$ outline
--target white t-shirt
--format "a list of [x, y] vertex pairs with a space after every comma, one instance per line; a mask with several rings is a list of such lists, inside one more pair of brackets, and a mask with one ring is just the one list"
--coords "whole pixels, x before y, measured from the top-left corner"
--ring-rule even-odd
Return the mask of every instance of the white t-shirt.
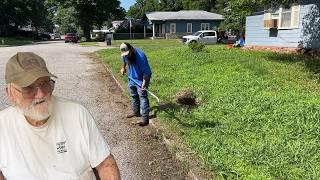
[[7, 180], [71, 180], [75, 179], [84, 180], [95, 179], [92, 168], [98, 166], [104, 159], [110, 155], [110, 148], [99, 131], [92, 117], [86, 108], [81, 105], [57, 97], [53, 97], [53, 112], [47, 123], [40, 127], [33, 127], [27, 122], [21, 111], [14, 107], [10, 107], [0, 112], [0, 169]]

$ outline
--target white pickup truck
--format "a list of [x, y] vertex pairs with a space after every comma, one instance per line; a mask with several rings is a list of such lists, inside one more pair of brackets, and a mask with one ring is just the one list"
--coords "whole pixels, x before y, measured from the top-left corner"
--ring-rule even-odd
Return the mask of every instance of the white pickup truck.
[[217, 42], [217, 32], [212, 30], [201, 30], [203, 31], [198, 31], [192, 35], [183, 36], [182, 39], [182, 41], [184, 44], [195, 43], [195, 42], [207, 44], [216, 44]]

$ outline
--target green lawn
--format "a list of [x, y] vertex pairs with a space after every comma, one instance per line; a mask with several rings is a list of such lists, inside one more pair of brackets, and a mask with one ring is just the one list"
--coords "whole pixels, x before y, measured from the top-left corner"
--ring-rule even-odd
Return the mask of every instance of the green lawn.
[[[218, 179], [320, 179], [320, 87], [319, 83], [320, 59], [312, 59], [301, 56], [263, 52], [247, 51], [239, 49], [228, 49], [220, 45], [206, 46], [204, 52], [194, 53], [186, 46], [182, 45], [178, 40], [135, 40], [131, 44], [144, 50], [149, 60], [153, 73], [150, 89], [164, 102], [173, 104], [166, 109], [159, 111], [158, 116], [162, 122], [170, 125], [186, 144], [200, 159], [206, 167], [216, 174]], [[175, 105], [175, 95], [183, 89], [189, 89], [195, 92], [201, 104], [194, 108], [186, 108]], [[99, 52], [104, 62], [118, 75], [121, 60], [119, 48], [103, 50]], [[150, 97], [154, 106], [156, 102]], [[119, 45], [120, 41], [114, 44]]]
[[24, 45], [28, 44], [32, 44], [30, 43], [34, 42], [30, 39], [22, 38], [14, 38], [0, 37], [0, 47], [16, 46]]

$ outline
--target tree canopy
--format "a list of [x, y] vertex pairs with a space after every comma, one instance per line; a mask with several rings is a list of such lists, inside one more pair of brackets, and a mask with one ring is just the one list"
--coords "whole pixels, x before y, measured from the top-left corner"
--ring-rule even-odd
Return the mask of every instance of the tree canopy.
[[101, 28], [104, 24], [104, 23], [117, 18], [122, 19], [125, 15], [125, 11], [120, 5], [120, 0], [47, 0], [48, 4], [55, 9], [55, 13], [57, 17], [54, 19], [57, 24], [63, 28], [60, 28], [64, 31], [69, 31], [73, 30], [74, 31], [77, 26], [80, 26], [83, 33], [87, 40], [91, 39], [90, 38], [90, 31], [95, 27]]
[[53, 28], [53, 25], [50, 20], [50, 12], [45, 6], [44, 0], [0, 0], [0, 34], [8, 34], [8, 28], [9, 26], [13, 26], [17, 27], [20, 26], [31, 25], [37, 29], [42, 28], [48, 29]]
[[68, 32], [74, 32], [80, 27], [86, 38], [90, 40], [90, 32], [94, 27], [101, 28], [107, 22], [116, 19], [123, 19], [125, 15], [125, 10], [120, 5], [120, 0], [0, 0], [0, 34], [7, 35], [10, 26], [20, 26], [31, 25], [37, 29], [42, 28], [52, 32], [53, 26], [53, 22], [59, 26], [61, 31], [65, 33]]

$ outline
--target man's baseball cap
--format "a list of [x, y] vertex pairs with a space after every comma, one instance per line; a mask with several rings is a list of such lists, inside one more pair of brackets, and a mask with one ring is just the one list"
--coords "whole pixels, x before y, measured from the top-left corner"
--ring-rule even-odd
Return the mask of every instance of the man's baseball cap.
[[57, 77], [49, 72], [46, 66], [44, 59], [32, 52], [18, 52], [18, 53], [11, 57], [9, 60], [6, 65], [5, 76], [6, 83], [13, 83], [19, 86], [20, 87], [25, 87], [29, 86], [38, 79], [42, 77], [52, 77], [57, 78]]
[[123, 42], [120, 46], [121, 56], [127, 56], [129, 53], [129, 47], [124, 43]]

